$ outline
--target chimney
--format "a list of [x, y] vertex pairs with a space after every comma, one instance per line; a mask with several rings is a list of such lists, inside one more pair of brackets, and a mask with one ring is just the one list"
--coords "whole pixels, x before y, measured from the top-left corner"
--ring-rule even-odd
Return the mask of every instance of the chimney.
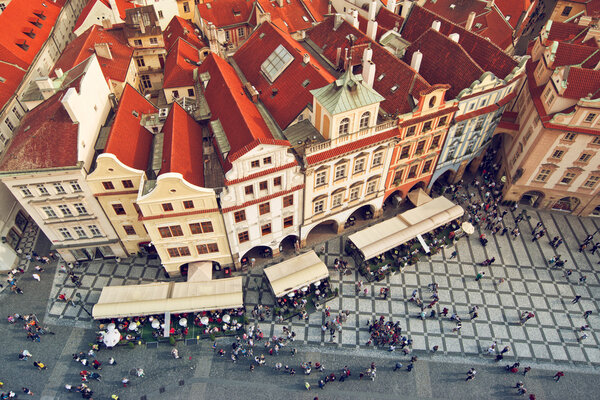
[[408, 16], [408, 14], [412, 7], [413, 3], [412, 1], [408, 0], [404, 0], [402, 7], [401, 14], [402, 18], [406, 19]]
[[336, 53], [336, 67], [340, 65], [341, 53], [341, 47], [338, 47]]
[[434, 20], [436, 21], [433, 21], [431, 26], [432, 28], [433, 29], [439, 32], [441, 26], [441, 22], [438, 20]]
[[112, 27], [113, 25], [111, 20], [107, 18], [106, 18], [102, 20], [102, 26], [103, 28], [109, 30], [107, 29], [112, 29]]
[[486, 0], [486, 8], [492, 8], [494, 5], [494, 0]]
[[284, 4], [284, 1], [282, 0], [277, 0], [278, 7], [283, 8]]
[[458, 33], [453, 33], [449, 35], [450, 40], [454, 41], [454, 42], [458, 43], [460, 38], [460, 34]]
[[71, 87], [67, 91], [62, 98], [61, 102], [63, 106], [69, 115], [73, 123], [78, 123], [78, 120], [75, 109], [76, 108], [75, 104], [79, 101], [77, 92], [75, 88]]
[[377, 4], [376, 0], [372, 0], [369, 6], [368, 15], [368, 20], [371, 21], [375, 21], [376, 16], [377, 12]]
[[304, 64], [308, 64], [310, 61], [310, 55], [308, 53], [304, 53], [303, 56], [303, 62]]
[[107, 43], [95, 43], [94, 46], [95, 52], [98, 57], [100, 57], [112, 60], [112, 55], [109, 44]]
[[476, 15], [477, 14], [473, 11], [469, 13], [467, 21], [465, 27], [466, 30], [470, 31], [472, 28]]
[[372, 61], [372, 49], [369, 47], [363, 51], [362, 74], [363, 80], [366, 85], [372, 88], [374, 83], [376, 66]]
[[331, 0], [328, 3], [328, 5], [327, 14], [331, 14], [332, 8], [332, 4]]
[[578, 25], [583, 26], [587, 26], [591, 25], [593, 18], [590, 16], [581, 15], [579, 18]]
[[38, 88], [41, 92], [44, 99], [47, 99], [52, 96], [55, 92], [55, 90], [53, 82], [49, 77], [43, 77], [36, 79], [35, 82]]
[[63, 72], [61, 68], [56, 68], [58, 69], [54, 69], [56, 70], [54, 71], [57, 78], [62, 78], [63, 74]]
[[125, 22], [121, 19], [119, 9], [116, 3], [116, 0], [109, 0], [110, 7], [115, 21], [117, 23]]
[[395, 13], [396, 5], [396, 0], [388, 0], [387, 5], [387, 9], [392, 12]]
[[423, 54], [419, 51], [418, 50], [414, 52], [411, 59], [411, 67], [417, 72], [419, 72], [421, 63], [423, 56]]
[[378, 22], [371, 20], [368, 21], [367, 29], [367, 33], [366, 31], [367, 36], [373, 40], [374, 41], [376, 41], [376, 37], [378, 25]]
[[352, 13], [352, 25], [357, 29], [359, 29], [359, 25], [358, 12], [357, 10], [353, 10]]
[[336, 31], [341, 25], [343, 21], [343, 16], [340, 14], [336, 13], [334, 17], [334, 26], [333, 30]]

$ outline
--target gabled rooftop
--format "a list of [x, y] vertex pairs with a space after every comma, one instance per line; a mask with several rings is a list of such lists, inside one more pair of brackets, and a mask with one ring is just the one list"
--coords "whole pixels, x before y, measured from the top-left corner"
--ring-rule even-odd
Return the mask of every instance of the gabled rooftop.
[[140, 124], [141, 119], [144, 114], [158, 113], [158, 109], [132, 86], [127, 84], [123, 92], [107, 141], [104, 152], [113, 154], [124, 164], [132, 168], [140, 170], [146, 170], [151, 149], [153, 134]]
[[265, 13], [270, 13], [271, 17], [271, 21], [279, 26], [284, 28], [290, 33], [292, 33], [310, 28], [314, 22], [322, 21], [324, 15], [317, 12], [312, 13], [305, 6], [301, 0], [294, 0], [282, 1], [283, 8], [279, 6], [277, 1], [265, 0], [257, 0], [256, 3]]
[[156, 36], [161, 34], [161, 30], [157, 15], [152, 4], [147, 6], [138, 7], [126, 10], [125, 27], [125, 34], [127, 38], [130, 38], [144, 36]]
[[600, 97], [600, 70], [596, 70], [577, 67], [564, 67], [568, 69], [565, 73], [566, 83], [566, 88], [562, 96], [571, 99], [579, 99], [591, 95], [591, 99], [596, 99]]
[[205, 20], [214, 24], [217, 28], [221, 28], [245, 23], [249, 21], [253, 13], [255, 5], [253, 1], [241, 0], [211, 0], [213, 1], [201, 3], [197, 5], [200, 17]]
[[[312, 105], [312, 97], [310, 90], [325, 86], [336, 79], [312, 56], [308, 63], [304, 63], [303, 56], [309, 52], [286, 33], [267, 21], [259, 27], [235, 53], [234, 59], [246, 78], [259, 91], [261, 100], [281, 128], [285, 129], [300, 113], [308, 104]], [[293, 59], [280, 73], [272, 83], [261, 71], [261, 66], [279, 46], [283, 46]]]
[[5, 105], [8, 100], [13, 96], [21, 83], [26, 73], [25, 69], [14, 64], [4, 63], [0, 63], [0, 108]]
[[[73, 29], [74, 31], [78, 29], [85, 21], [94, 7], [103, 6], [109, 9], [112, 9], [111, 5], [109, 0], [89, 0], [83, 9], [79, 16]], [[123, 21], [126, 17], [126, 10], [131, 8], [140, 7], [131, 1], [133, 0], [115, 0], [118, 10], [117, 9], [118, 14]], [[101, 21], [94, 21], [94, 23], [101, 24]]]
[[164, 69], [164, 73], [163, 88], [174, 88], [194, 85], [193, 73], [194, 69], [198, 68], [198, 64], [200, 60], [198, 49], [197, 49], [182, 38], [178, 38], [174, 45], [171, 48], [166, 58]]
[[196, 32], [197, 29], [194, 24], [178, 16], [174, 16], [169, 23], [163, 32], [163, 38], [165, 45], [165, 49], [169, 51], [178, 38], [182, 38], [190, 44], [200, 50], [208, 45], [200, 38]]
[[595, 68], [600, 60], [600, 50], [595, 43], [595, 41], [591, 41], [593, 46], [569, 43], [565, 42], [554, 42], [550, 49], [553, 54], [551, 62], [553, 68], [570, 65], [580, 65], [585, 68]]
[[545, 39], [552, 41], [569, 41], [572, 43], [582, 43], [583, 39], [585, 38], [586, 34], [590, 27], [585, 25], [580, 25], [573, 22], [566, 23], [549, 20], [541, 31], [547, 35]]
[[[98, 60], [103, 73], [107, 80], [111, 79], [120, 82], [124, 82], [126, 77], [133, 53], [133, 48], [128, 45], [122, 28], [105, 29], [97, 25], [93, 25], [81, 35], [68, 44], [54, 66], [50, 76], [55, 76], [55, 70], [59, 68], [66, 71], [72, 68], [95, 53], [97, 54]], [[111, 58], [104, 57], [102, 52], [95, 52], [95, 45], [101, 45], [108, 46]]]
[[176, 101], [172, 106], [162, 131], [164, 133], [162, 157], [162, 164], [159, 175], [169, 172], [180, 173], [186, 181], [194, 185], [204, 187], [204, 166], [202, 128]]

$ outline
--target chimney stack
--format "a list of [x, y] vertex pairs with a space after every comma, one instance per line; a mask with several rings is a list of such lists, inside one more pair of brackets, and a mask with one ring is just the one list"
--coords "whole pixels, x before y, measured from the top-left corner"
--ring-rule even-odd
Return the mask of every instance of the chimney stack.
[[469, 13], [467, 21], [465, 27], [465, 29], [469, 31], [472, 29], [475, 17], [476, 17], [476, 13], [473, 11]]
[[395, 13], [397, 2], [396, 4], [396, 0], [388, 0], [387, 5], [387, 9], [392, 12]]
[[421, 63], [423, 56], [423, 54], [419, 51], [418, 50], [414, 52], [411, 59], [411, 67], [417, 72], [419, 72]]
[[[117, 23], [125, 22], [121, 19], [119, 10], [115, 0], [109, 0], [110, 7], [114, 18], [114, 21]], [[111, 23], [112, 25], [112, 20]]]
[[310, 61], [310, 55], [308, 53], [304, 53], [303, 56], [303, 62], [304, 64], [308, 64]]
[[76, 105], [79, 100], [79, 96], [75, 88], [70, 87], [64, 95], [61, 100], [63, 106], [69, 115], [73, 123], [77, 123], [79, 122], [75, 111]]
[[109, 30], [107, 29], [112, 29], [112, 25], [113, 25], [111, 20], [107, 18], [106, 18], [102, 20], [102, 26], [103, 28]]
[[277, 0], [277, 3], [279, 8], [283, 8], [284, 4], [284, 1], [282, 0]]
[[371, 21], [375, 21], [376, 16], [377, 12], [377, 4], [376, 0], [372, 0], [369, 6], [368, 15], [368, 20]]
[[441, 22], [439, 20], [435, 20], [434, 22], [433, 20], [431, 27], [435, 30], [439, 32], [441, 26]]
[[408, 0], [404, 0], [402, 7], [401, 14], [402, 18], [406, 19], [408, 16], [408, 14], [412, 7], [413, 3], [412, 1]]
[[333, 30], [335, 31], [339, 28], [342, 23], [344, 19], [342, 15], [337, 13], [336, 13], [334, 17], [334, 25]]
[[55, 90], [53, 82], [49, 77], [42, 77], [37, 79], [36, 78], [35, 82], [42, 95], [44, 99], [47, 99], [52, 96], [55, 92]]
[[56, 70], [54, 71], [57, 78], [62, 78], [63, 74], [63, 72], [61, 68], [56, 68], [58, 69], [54, 69]]
[[362, 75], [364, 83], [372, 89], [374, 83], [376, 66], [372, 61], [372, 50], [369, 46], [368, 48], [364, 50], [363, 54], [362, 71]]
[[357, 29], [359, 29], [359, 25], [358, 12], [357, 10], [353, 10], [352, 13], [352, 25]]
[[95, 43], [94, 46], [95, 52], [98, 57], [100, 57], [112, 60], [112, 55], [109, 44], [107, 43]]
[[458, 43], [460, 38], [460, 34], [458, 33], [453, 33], [449, 35], [449, 38], [453, 41], [457, 43]]
[[371, 20], [368, 21], [367, 29], [367, 33], [366, 31], [367, 36], [373, 40], [374, 41], [376, 41], [376, 37], [378, 26], [378, 22]]

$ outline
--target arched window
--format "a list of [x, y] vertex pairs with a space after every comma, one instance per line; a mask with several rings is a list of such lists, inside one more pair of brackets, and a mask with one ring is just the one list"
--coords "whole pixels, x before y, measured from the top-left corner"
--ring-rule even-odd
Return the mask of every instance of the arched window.
[[429, 103], [429, 107], [431, 108], [435, 106], [437, 100], [436, 96], [432, 96], [430, 99]]
[[360, 130], [367, 128], [369, 125], [370, 119], [370, 115], [371, 115], [369, 111], [362, 113], [360, 120], [360, 125], [359, 129], [362, 129]]
[[350, 120], [349, 118], [345, 118], [341, 120], [339, 127], [339, 132], [338, 130], [339, 135], [343, 135], [348, 134], [349, 130]]

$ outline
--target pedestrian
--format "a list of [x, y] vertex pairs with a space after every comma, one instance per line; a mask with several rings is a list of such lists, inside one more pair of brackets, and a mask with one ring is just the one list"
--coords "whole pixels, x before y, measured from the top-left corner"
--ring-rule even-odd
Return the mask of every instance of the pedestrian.
[[527, 389], [524, 387], [520, 387], [522, 388], [519, 388], [517, 392], [519, 395], [523, 395], [527, 393]]
[[471, 368], [467, 373], [467, 379], [466, 377], [465, 381], [469, 381], [475, 378], [476, 373], [477, 373], [475, 369], [473, 368]]
[[393, 370], [394, 371], [398, 371], [396, 370], [402, 369], [403, 365], [400, 361], [396, 362], [395, 366]]
[[127, 377], [123, 377], [125, 378], [122, 378], [121, 383], [122, 381], [123, 387], [125, 387], [126, 388], [130, 381], [129, 380]]
[[117, 363], [113, 357], [110, 357], [108, 361], [108, 364], [111, 365], [117, 365]]
[[572, 301], [572, 304], [574, 304], [578, 303], [581, 298], [581, 296], [580, 295], [576, 295]]
[[485, 273], [486, 272], [480, 271], [481, 272], [477, 273], [475, 280], [478, 281], [484, 277]]
[[505, 282], [505, 278], [499, 278], [497, 282], [497, 286], [499, 286]]
[[35, 361], [34, 360], [33, 365], [39, 369], [37, 370], [43, 370], [47, 369], [46, 365], [43, 363], [39, 361]]
[[439, 349], [439, 347], [440, 346], [436, 345], [432, 347], [431, 352], [435, 354]]
[[588, 320], [587, 319], [592, 313], [592, 311], [590, 310], [586, 310], [583, 314], [584, 319]]
[[25, 387], [22, 388], [22, 389], [25, 394], [30, 395], [34, 395], [34, 393], [29, 389]]
[[523, 373], [524, 377], [531, 369], [531, 368], [532, 367], [528, 366], [524, 368]]
[[585, 332], [582, 336], [578, 337], [577, 341], [580, 342], [581, 342], [586, 339], [588, 338], [587, 332], [586, 334]]
[[412, 362], [408, 364], [407, 367], [407, 371], [410, 372], [411, 372], [414, 367], [414, 365]]
[[510, 351], [510, 347], [509, 346], [505, 346], [500, 353], [501, 354], [503, 355]]
[[32, 276], [36, 281], [40, 282], [41, 280], [41, 278], [39, 274], [35, 273], [33, 273]]
[[451, 254], [450, 258], [448, 259], [452, 259], [456, 257], [457, 256], [457, 252], [455, 249]]
[[560, 378], [564, 376], [564, 372], [562, 371], [560, 371], [556, 373], [553, 378], [554, 378], [555, 382], [557, 382], [561, 379]]
[[305, 382], [305, 386], [306, 390], [310, 390], [310, 386], [309, 382]]
[[584, 275], [580, 277], [579, 282], [580, 284], [584, 284], [586, 281], [587, 277]]

